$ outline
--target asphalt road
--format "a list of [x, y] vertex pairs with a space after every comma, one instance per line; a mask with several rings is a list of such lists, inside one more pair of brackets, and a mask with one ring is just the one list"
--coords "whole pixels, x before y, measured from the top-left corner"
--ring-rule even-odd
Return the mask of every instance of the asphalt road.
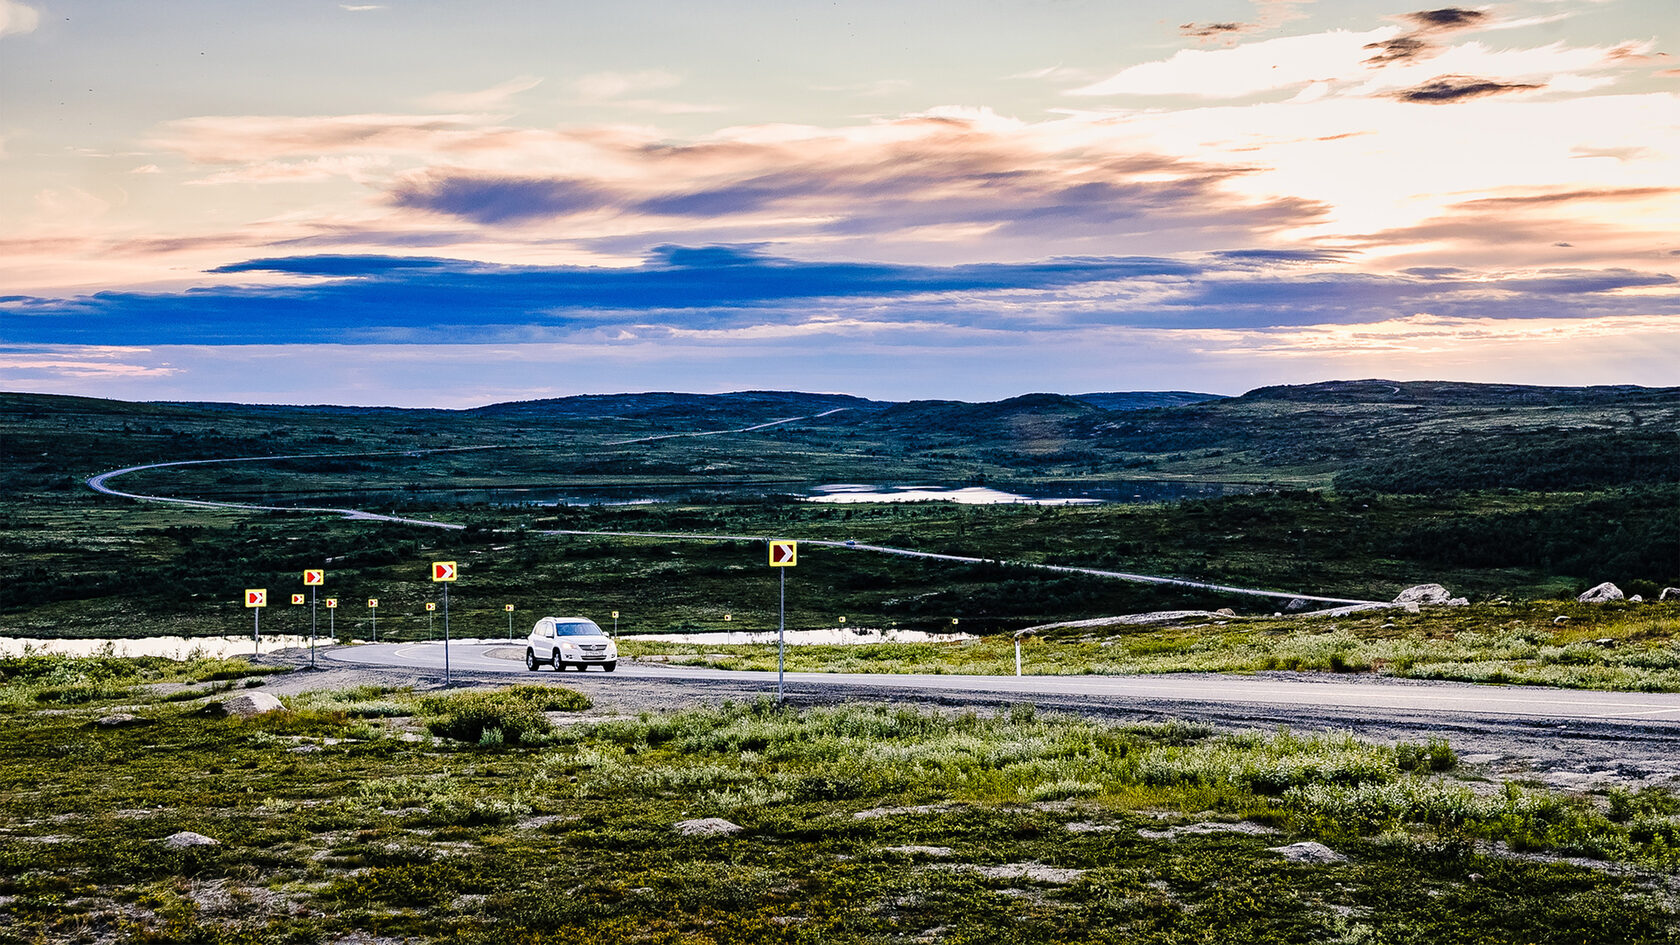
[[[1003, 697], [1011, 701], [1071, 700], [1093, 703], [1279, 708], [1296, 715], [1453, 719], [1482, 723], [1536, 719], [1554, 725], [1606, 722], [1652, 724], [1671, 728], [1680, 737], [1680, 695], [1498, 686], [1364, 677], [1183, 674], [1121, 676], [1068, 675], [984, 676], [954, 675], [787, 673], [785, 683], [788, 693], [897, 694], [913, 697]], [[775, 693], [775, 672], [735, 671], [622, 660], [615, 673], [539, 670], [543, 675], [608, 687], [613, 679], [657, 680], [699, 687], [720, 683]], [[323, 662], [412, 672], [419, 676], [441, 676], [445, 659], [442, 642], [363, 645], [330, 649], [322, 653]], [[512, 683], [533, 675], [522, 665], [523, 639], [510, 642], [454, 643], [449, 650], [451, 672], [479, 680], [488, 675]]]

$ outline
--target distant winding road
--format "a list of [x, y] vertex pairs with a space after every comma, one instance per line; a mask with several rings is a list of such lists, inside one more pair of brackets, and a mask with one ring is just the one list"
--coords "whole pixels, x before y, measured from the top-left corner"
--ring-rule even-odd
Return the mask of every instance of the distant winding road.
[[[459, 524], [384, 514], [349, 508], [296, 506], [271, 506], [192, 499], [127, 492], [111, 487], [111, 480], [133, 473], [162, 468], [215, 464], [269, 462], [294, 459], [357, 458], [422, 455], [506, 449], [503, 445], [422, 450], [319, 454], [298, 454], [176, 461], [132, 466], [101, 473], [85, 481], [95, 492], [138, 501], [166, 503], [198, 508], [256, 511], [299, 511], [336, 514], [355, 520], [392, 522], [427, 527], [458, 530], [465, 528]], [[928, 552], [838, 540], [798, 539], [805, 544], [963, 564], [994, 564], [1058, 573], [1282, 600], [1299, 600], [1346, 606], [1378, 605], [1382, 602], [1216, 584], [1185, 579], [1082, 567]], [[785, 535], [742, 535], [551, 529], [532, 530], [532, 534], [663, 539], [685, 541], [767, 542]], [[789, 423], [828, 416], [849, 408], [839, 408], [809, 417], [792, 417], [735, 429], [656, 435], [609, 443], [616, 446], [683, 437], [715, 436], [750, 432]]]

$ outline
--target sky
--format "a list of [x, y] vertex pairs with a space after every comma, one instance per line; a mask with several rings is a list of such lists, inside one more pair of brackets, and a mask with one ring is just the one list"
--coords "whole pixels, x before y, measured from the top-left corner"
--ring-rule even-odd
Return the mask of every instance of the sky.
[[1188, 390], [1232, 394], [1263, 385], [1370, 377], [1550, 384], [1680, 384], [1680, 5], [1670, 0], [1529, 0], [1437, 8], [1368, 0], [1025, 0], [786, 2], [627, 0], [610, 4], [443, 0], [342, 3], [313, 0], [0, 0], [0, 389], [132, 399], [458, 407], [583, 393], [792, 389], [896, 399], [993, 400], [1033, 391]]

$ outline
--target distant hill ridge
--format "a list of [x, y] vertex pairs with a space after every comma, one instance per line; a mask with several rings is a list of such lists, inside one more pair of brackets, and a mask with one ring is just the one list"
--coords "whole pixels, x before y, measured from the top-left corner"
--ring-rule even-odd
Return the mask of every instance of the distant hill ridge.
[[1654, 388], [1631, 385], [1574, 387], [1471, 383], [1444, 381], [1401, 381], [1367, 379], [1326, 381], [1311, 384], [1261, 387], [1243, 394], [1237, 399], [1248, 401], [1264, 400], [1327, 403], [1385, 403], [1478, 406], [1575, 406], [1629, 404], [1680, 404], [1680, 387]]
[[1400, 404], [1485, 407], [1516, 406], [1680, 405], [1680, 388], [1619, 385], [1577, 387], [1367, 379], [1259, 387], [1237, 397], [1184, 391], [1097, 392], [1078, 394], [1031, 393], [989, 402], [945, 400], [880, 401], [846, 394], [755, 390], [710, 394], [665, 391], [582, 395], [504, 402], [462, 409], [255, 404], [182, 401], [133, 402], [63, 395], [0, 391], [0, 409], [124, 413], [153, 409], [264, 414], [289, 412], [472, 415], [491, 417], [614, 417], [654, 419], [755, 416], [808, 416], [841, 408], [900, 421], [926, 418], [981, 420], [1032, 415], [1070, 419], [1104, 413], [1267, 401], [1334, 404]]

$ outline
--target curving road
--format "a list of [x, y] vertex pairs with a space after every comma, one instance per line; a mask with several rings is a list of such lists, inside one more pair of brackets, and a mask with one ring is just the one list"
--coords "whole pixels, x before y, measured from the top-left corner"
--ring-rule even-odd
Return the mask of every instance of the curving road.
[[[180, 498], [122, 491], [111, 486], [110, 481], [124, 475], [154, 469], [224, 463], [247, 463], [296, 459], [381, 457], [495, 450], [508, 446], [480, 446], [411, 451], [283, 455], [165, 462], [132, 466], [97, 474], [85, 481], [89, 488], [106, 495], [139, 501], [174, 504], [188, 507], [253, 511], [299, 511], [341, 515], [356, 520], [391, 522], [459, 531], [465, 526], [453, 523], [391, 515], [349, 508], [301, 506], [272, 506]], [[1298, 600], [1357, 607], [1387, 606], [1382, 602], [1224, 585], [1176, 578], [1074, 566], [935, 553], [837, 540], [798, 539], [804, 544], [963, 564], [997, 564], [1042, 571], [1282, 600]], [[788, 537], [783, 535], [743, 535], [554, 529], [532, 530], [530, 534], [600, 537], [648, 538], [684, 541], [722, 541], [762, 543]], [[713, 436], [747, 432], [812, 418], [792, 417], [738, 429], [650, 436], [606, 445], [623, 445], [671, 438]], [[827, 416], [850, 408], [837, 408], [815, 416]]]
[[[785, 678], [790, 697], [902, 696], [960, 701], [991, 698], [1012, 701], [1193, 708], [1210, 705], [1274, 708], [1301, 718], [1385, 719], [1445, 719], [1491, 724], [1523, 719], [1557, 725], [1616, 722], [1659, 726], [1680, 737], [1680, 693], [1636, 693], [1331, 676], [1236, 676], [1193, 674], [1118, 676], [1059, 675], [995, 676], [884, 674], [788, 673]], [[616, 673], [527, 671], [521, 661], [524, 640], [457, 642], [449, 647], [451, 673], [481, 682], [556, 681], [608, 689], [631, 682], [654, 681], [699, 688], [720, 684], [775, 694], [776, 674], [620, 660]], [[426, 642], [335, 647], [322, 651], [321, 662], [442, 678], [444, 643]]]

